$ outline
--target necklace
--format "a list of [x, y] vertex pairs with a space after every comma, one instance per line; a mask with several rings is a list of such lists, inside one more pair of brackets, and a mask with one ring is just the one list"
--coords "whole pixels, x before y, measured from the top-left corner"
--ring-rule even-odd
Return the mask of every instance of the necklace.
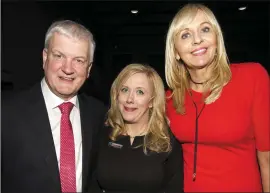
[[195, 84], [200, 84], [200, 85], [205, 83], [206, 82], [208, 81], [198, 82], [196, 82], [190, 77], [191, 82]]
[[199, 119], [205, 107], [205, 103], [203, 103], [203, 105], [201, 109], [200, 108], [200, 112], [197, 105], [195, 101], [193, 100], [192, 93], [190, 93], [191, 100], [194, 105], [196, 114], [195, 125], [195, 140], [194, 138], [195, 143], [193, 155], [193, 161], [194, 159], [193, 167], [193, 171], [192, 180], [195, 181], [196, 181], [196, 175], [197, 173], [196, 174], [197, 168], [197, 157], [198, 143], [199, 121]]
[[143, 131], [136, 135], [133, 135], [133, 136], [127, 133], [128, 136], [132, 139], [136, 138], [134, 137], [142, 136], [145, 132], [145, 130], [143, 130]]

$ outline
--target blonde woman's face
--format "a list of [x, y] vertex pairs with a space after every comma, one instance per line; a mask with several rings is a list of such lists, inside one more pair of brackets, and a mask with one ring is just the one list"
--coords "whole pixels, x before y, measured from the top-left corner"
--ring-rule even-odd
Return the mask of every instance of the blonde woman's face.
[[149, 80], [145, 74], [141, 73], [136, 73], [127, 79], [127, 81], [121, 86], [120, 91], [118, 97], [118, 106], [123, 118], [125, 122], [132, 124], [136, 123], [143, 124], [147, 123], [149, 118], [149, 110], [152, 106], [151, 100], [153, 88]]
[[198, 68], [202, 68], [206, 66], [212, 62], [215, 56], [216, 51], [217, 47], [217, 43], [216, 34], [213, 27], [208, 20], [203, 12], [199, 10], [197, 14], [191, 23], [187, 24], [183, 30], [179, 32], [177, 36], [175, 41], [176, 57], [177, 61], [180, 57], [184, 61], [188, 68], [194, 69]]

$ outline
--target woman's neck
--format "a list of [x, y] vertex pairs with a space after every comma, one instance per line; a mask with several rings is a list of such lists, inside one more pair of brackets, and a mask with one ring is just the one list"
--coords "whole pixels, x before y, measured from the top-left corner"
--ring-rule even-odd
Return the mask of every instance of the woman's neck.
[[127, 134], [128, 135], [132, 137], [143, 135], [145, 134], [146, 130], [146, 125], [148, 124], [133, 123], [135, 124], [126, 124]]
[[195, 91], [197, 92], [201, 92], [201, 93], [205, 91], [205, 89], [204, 85], [199, 85], [191, 83], [190, 84], [190, 88]]
[[191, 89], [192, 89], [198, 92], [203, 92], [205, 90], [205, 86], [204, 85], [210, 78], [211, 71], [210, 68], [206, 68], [208, 67], [201, 69], [188, 69], [190, 77], [190, 85]]

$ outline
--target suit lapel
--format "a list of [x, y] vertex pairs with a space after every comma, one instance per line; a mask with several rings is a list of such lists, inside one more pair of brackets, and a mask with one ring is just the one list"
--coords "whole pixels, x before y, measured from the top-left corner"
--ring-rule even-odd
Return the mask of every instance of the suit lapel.
[[40, 84], [37, 84], [33, 89], [31, 92], [30, 96], [29, 107], [29, 115], [33, 118], [31, 122], [31, 127], [33, 134], [37, 140], [36, 145], [37, 143], [37, 148], [41, 150], [39, 152], [44, 158], [45, 163], [46, 161], [47, 167], [47, 172], [52, 178], [55, 184], [56, 189], [60, 191], [61, 193], [60, 178], [58, 164], [56, 154], [53, 138], [50, 125], [45, 103], [41, 90], [41, 88]]
[[80, 108], [81, 125], [82, 135], [83, 152], [82, 159], [82, 190], [84, 190], [85, 184], [86, 186], [88, 176], [90, 160], [90, 154], [92, 146], [92, 142], [93, 142], [92, 138], [93, 134], [93, 123], [95, 122], [93, 119], [94, 112], [89, 101], [85, 101], [88, 100], [82, 96], [78, 96]]
[[[47, 166], [47, 172], [51, 177], [55, 185], [57, 191], [61, 192], [60, 178], [58, 165], [54, 143], [50, 125], [47, 111], [44, 99], [42, 93], [40, 84], [38, 84], [31, 90], [28, 103], [29, 108], [27, 114], [33, 118], [30, 124], [30, 128], [33, 135], [36, 139], [37, 149], [40, 150], [39, 154], [44, 157], [44, 161]], [[86, 186], [88, 177], [90, 163], [92, 146], [93, 141], [92, 137], [96, 121], [94, 120], [95, 116], [94, 117], [95, 112], [90, 102], [92, 101], [81, 95], [78, 95], [81, 121], [82, 145], [83, 149], [82, 162], [82, 191]]]

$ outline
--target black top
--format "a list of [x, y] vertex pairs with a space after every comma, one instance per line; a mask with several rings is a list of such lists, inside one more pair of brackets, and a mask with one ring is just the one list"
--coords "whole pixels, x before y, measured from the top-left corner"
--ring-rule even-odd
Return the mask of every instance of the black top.
[[97, 164], [97, 169], [96, 176], [98, 184], [102, 191], [100, 192], [112, 192], [127, 193], [131, 192], [142, 193], [157, 193], [161, 192], [172, 193], [179, 193], [183, 192], [183, 165], [182, 148], [178, 141], [172, 136], [172, 144], [173, 150], [169, 153], [160, 153], [150, 152], [146, 155], [144, 154], [142, 145], [140, 146], [143, 142], [144, 136], [135, 137], [132, 145], [131, 146], [129, 136], [121, 136], [115, 141], [110, 140], [108, 136], [101, 142]]

